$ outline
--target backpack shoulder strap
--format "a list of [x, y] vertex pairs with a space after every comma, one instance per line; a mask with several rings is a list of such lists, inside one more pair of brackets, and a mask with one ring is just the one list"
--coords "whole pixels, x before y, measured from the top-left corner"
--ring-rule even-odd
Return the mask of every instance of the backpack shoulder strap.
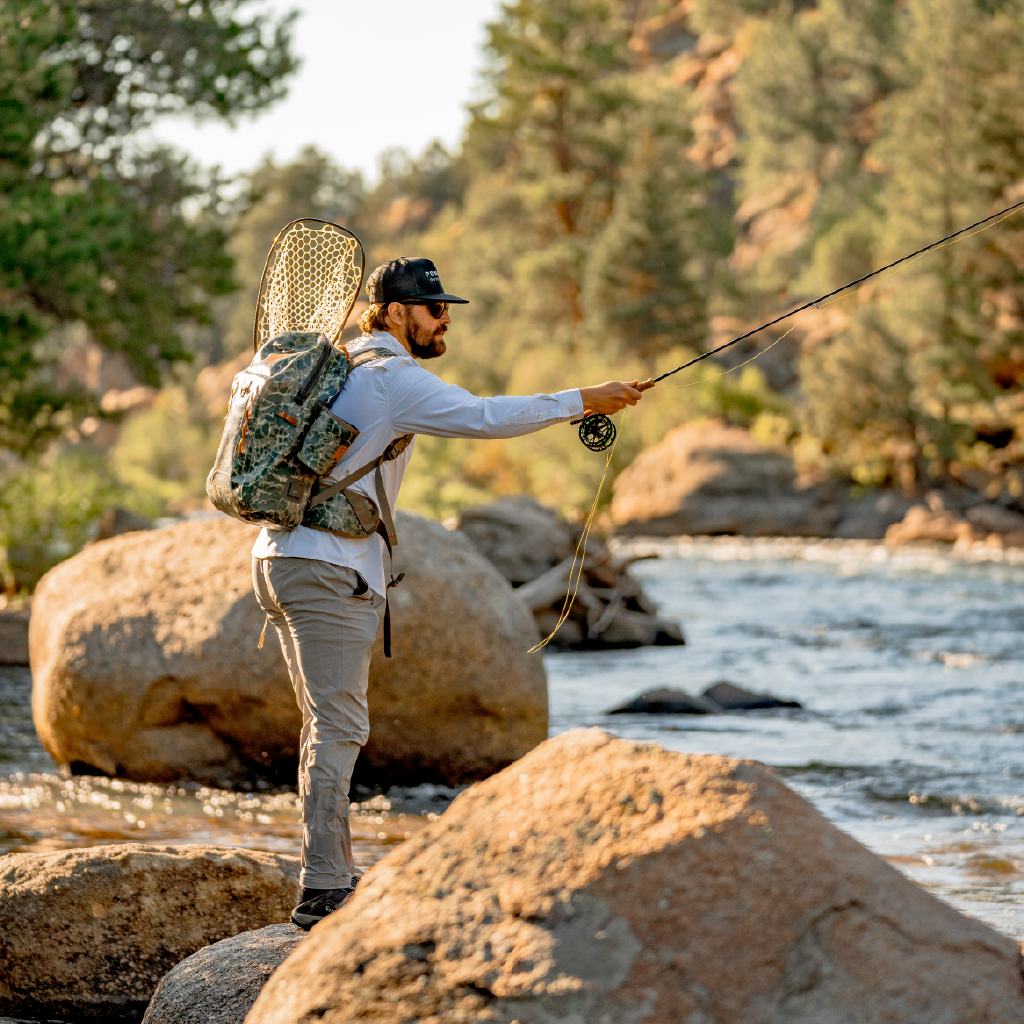
[[378, 468], [382, 463], [391, 461], [399, 456], [408, 446], [414, 435], [406, 434], [392, 441], [381, 455], [369, 463], [349, 474], [341, 480], [317, 492], [315, 496], [309, 501], [309, 508], [315, 507], [325, 502]]
[[396, 355], [391, 350], [381, 347], [374, 347], [365, 349], [359, 352], [354, 356], [349, 356], [350, 368], [354, 368], [358, 366], [376, 359], [383, 358], [389, 358]]

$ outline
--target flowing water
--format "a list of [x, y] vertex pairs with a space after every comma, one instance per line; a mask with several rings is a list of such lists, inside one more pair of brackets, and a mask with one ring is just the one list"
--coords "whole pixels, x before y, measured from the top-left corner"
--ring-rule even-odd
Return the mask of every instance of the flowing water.
[[[896, 550], [864, 542], [685, 539], [622, 545], [624, 553], [658, 556], [633, 566], [665, 616], [683, 621], [687, 647], [548, 655], [552, 733], [589, 724], [682, 751], [748, 757], [765, 762], [837, 824], [938, 896], [1013, 936], [1024, 939], [1024, 554], [979, 548], [956, 554], [942, 547]], [[35, 740], [28, 703], [28, 671], [0, 669], [0, 851], [57, 849], [109, 842], [212, 842], [294, 853], [300, 835], [294, 794], [284, 792], [228, 792], [193, 786], [150, 786], [93, 777], [63, 778]], [[714, 716], [603, 715], [610, 706], [647, 689], [668, 686], [698, 692], [719, 678], [802, 702], [803, 710], [758, 711]], [[363, 795], [353, 821], [357, 861], [365, 868], [443, 809], [454, 793], [441, 787], [424, 786], [382, 795]]]

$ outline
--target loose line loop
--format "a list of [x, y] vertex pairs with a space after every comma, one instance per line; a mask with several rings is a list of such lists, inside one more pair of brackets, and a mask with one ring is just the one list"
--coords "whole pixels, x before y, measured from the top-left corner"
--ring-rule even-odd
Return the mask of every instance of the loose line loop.
[[[551, 633], [541, 642], [530, 649], [527, 653], [536, 653], [546, 646], [556, 634], [569, 615], [577, 594], [583, 569], [587, 545], [598, 505], [616, 446], [620, 437], [627, 409], [623, 408], [615, 438], [607, 455], [602, 477], [589, 513], [584, 523], [584, 529], [575, 551], [569, 575], [569, 586], [557, 623]], [[572, 578], [575, 572], [575, 584]]]

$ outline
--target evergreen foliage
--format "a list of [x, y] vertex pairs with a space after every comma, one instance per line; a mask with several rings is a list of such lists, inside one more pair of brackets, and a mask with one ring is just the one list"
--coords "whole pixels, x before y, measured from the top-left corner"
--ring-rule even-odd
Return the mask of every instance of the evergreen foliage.
[[49, 329], [63, 322], [83, 322], [100, 345], [125, 354], [140, 382], [158, 385], [161, 367], [189, 356], [181, 338], [180, 325], [209, 319], [207, 298], [233, 289], [223, 227], [211, 219], [185, 217], [182, 204], [214, 198], [179, 158], [159, 149], [147, 152], [129, 144], [131, 134], [169, 110], [224, 117], [261, 108], [281, 94], [283, 77], [294, 67], [288, 48], [290, 18], [276, 23], [245, 10], [252, 0], [11, 0], [0, 7], [0, 290], [0, 445], [23, 452], [41, 448], [67, 424], [62, 412], [84, 402], [84, 394], [56, 388], [52, 371], [55, 355], [39, 345]]
[[[181, 367], [208, 320], [204, 358], [226, 361], [249, 349], [254, 298], [270, 240], [288, 220], [309, 215], [341, 220], [363, 238], [370, 266], [399, 255], [428, 255], [449, 289], [473, 301], [454, 310], [447, 357], [430, 368], [479, 394], [553, 391], [607, 379], [652, 376], [1024, 196], [1024, 0], [508, 0], [489, 29], [484, 87], [457, 152], [435, 143], [416, 157], [398, 149], [382, 155], [380, 181], [371, 189], [311, 147], [289, 164], [256, 167], [232, 206], [219, 201], [218, 186], [164, 151], [141, 153], [127, 144], [130, 133], [170, 109], [228, 118], [272, 101], [291, 67], [288, 23], [251, 14], [253, 0], [16, 0], [0, 11], [0, 448], [42, 451], [40, 485], [8, 472], [30, 515], [0, 500], [0, 544], [29, 551], [25, 530], [37, 530], [39, 565], [79, 541], [102, 501], [155, 510], [202, 500], [201, 471], [217, 431], [206, 403]], [[791, 322], [665, 382], [625, 416], [611, 475], [677, 424], [708, 414], [744, 425], [767, 442], [789, 444], [806, 469], [861, 488], [895, 485], [911, 496], [955, 480], [1024, 510], [1024, 215], [1018, 215], [812, 312], [768, 352]], [[528, 492], [568, 513], [589, 506], [605, 465], [564, 428], [489, 444], [421, 438], [403, 490], [403, 504], [440, 517], [500, 493]], [[90, 397], [55, 385], [60, 323], [81, 322], [106, 349], [124, 353], [140, 382], [166, 385], [151, 408], [130, 418], [105, 461], [91, 461], [66, 441]], [[84, 466], [79, 504], [48, 489], [58, 466]], [[644, 41], [667, 25], [675, 32], [674, 54]]]

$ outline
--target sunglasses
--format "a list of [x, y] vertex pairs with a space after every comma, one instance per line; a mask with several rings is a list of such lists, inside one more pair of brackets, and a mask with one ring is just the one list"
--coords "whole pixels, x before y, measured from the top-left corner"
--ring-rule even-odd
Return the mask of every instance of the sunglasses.
[[446, 301], [403, 300], [403, 304], [410, 305], [420, 305], [425, 306], [435, 320], [440, 320], [448, 311], [450, 304]]

